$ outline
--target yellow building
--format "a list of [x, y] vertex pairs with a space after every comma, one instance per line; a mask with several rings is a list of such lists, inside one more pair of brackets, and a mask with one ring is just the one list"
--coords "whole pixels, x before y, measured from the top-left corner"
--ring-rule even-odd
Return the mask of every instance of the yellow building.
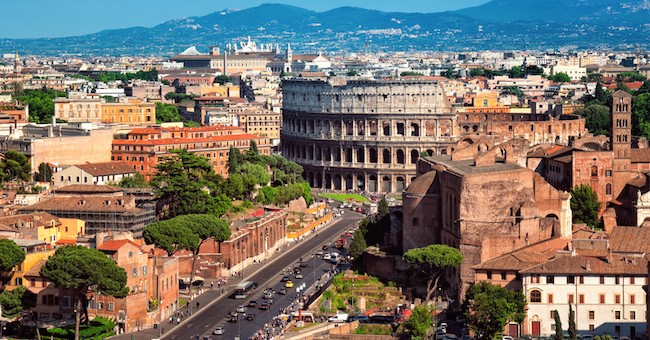
[[63, 218], [58, 218], [61, 224], [59, 232], [58, 240], [75, 240], [79, 236], [85, 235], [85, 221], [79, 219]]
[[62, 240], [66, 240], [65, 243], [75, 243], [77, 237], [85, 234], [85, 222], [77, 219], [59, 218], [46, 212], [39, 212], [37, 213], [25, 214], [0, 217], [0, 225], [3, 229], [14, 230], [20, 235], [19, 238], [26, 240], [36, 240], [44, 242], [47, 248], [53, 248]]
[[483, 92], [480, 92], [475, 95], [473, 106], [476, 107], [495, 107], [499, 106], [498, 99], [498, 93], [495, 91], [487, 91]]
[[16, 239], [15, 241], [17, 245], [25, 250], [25, 260], [20, 264], [14, 267], [14, 269], [10, 272], [4, 272], [2, 276], [6, 283], [4, 286], [5, 289], [12, 290], [20, 286], [28, 286], [28, 282], [23, 279], [24, 275], [37, 263], [42, 260], [46, 260], [55, 253], [55, 249], [47, 249], [46, 244], [40, 240]]
[[101, 120], [101, 112], [102, 100], [98, 95], [83, 94], [79, 94], [71, 92], [68, 98], [57, 98], [54, 100], [55, 112], [55, 117], [69, 122], [95, 122], [99, 123]]
[[211, 85], [213, 86], [200, 86], [200, 96], [206, 96], [211, 95], [209, 96], [232, 97], [240, 97], [240, 87], [232, 84], [228, 83], [224, 85], [216, 84]]
[[143, 102], [138, 99], [130, 99], [115, 103], [106, 103], [102, 104], [102, 123], [118, 123], [134, 125], [147, 125], [155, 123], [155, 111], [156, 107], [155, 103]]
[[247, 108], [237, 112], [240, 127], [243, 128], [246, 133], [271, 138], [273, 146], [279, 144], [280, 136], [281, 114], [262, 108]]

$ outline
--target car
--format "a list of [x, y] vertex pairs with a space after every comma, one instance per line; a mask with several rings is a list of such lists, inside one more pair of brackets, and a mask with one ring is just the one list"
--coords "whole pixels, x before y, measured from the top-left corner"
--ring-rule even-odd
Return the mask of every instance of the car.
[[290, 281], [290, 277], [286, 275], [282, 277], [281, 282], [285, 282]]
[[308, 266], [308, 263], [306, 262], [300, 262], [299, 266], [303, 268]]
[[507, 335], [503, 335], [502, 338], [502, 340], [514, 340], [512, 336]]
[[328, 249], [330, 247], [327, 245], [323, 245], [321, 249], [324, 251]]
[[342, 323], [347, 322], [348, 318], [348, 314], [346, 313], [337, 313], [337, 314], [333, 316], [328, 318], [328, 322], [337, 323]]
[[370, 321], [369, 317], [364, 315], [358, 315], [356, 316], [352, 316], [348, 318], [349, 320], [347, 321], [359, 321], [359, 323], [369, 323]]
[[271, 307], [270, 306], [268, 303], [264, 302], [265, 303], [261, 303], [258, 308], [261, 310], [267, 310]]
[[327, 198], [327, 203], [334, 203], [334, 200], [330, 198], [328, 200]]
[[278, 293], [282, 295], [286, 295], [287, 293], [287, 292], [286, 288], [282, 287], [283, 288], [280, 288]]
[[439, 325], [439, 327], [446, 329], [448, 326], [449, 325], [445, 322], [440, 322]]
[[213, 330], [213, 334], [216, 335], [223, 335], [225, 332], [225, 328], [222, 326], [218, 326]]
[[344, 234], [344, 237], [350, 237], [351, 236], [350, 232], [346, 231]]
[[239, 313], [245, 313], [247, 311], [247, 307], [244, 305], [240, 305], [236, 308], [236, 312]]
[[239, 319], [237, 315], [232, 315], [230, 316], [229, 316], [227, 321], [231, 323], [237, 323]]
[[273, 293], [269, 291], [270, 292], [265, 292], [263, 296], [265, 299], [269, 299], [273, 298]]
[[253, 307], [253, 308], [257, 306], [257, 301], [255, 300], [250, 300], [247, 305], [247, 307]]
[[393, 323], [393, 317], [391, 316], [378, 315], [374, 315], [370, 317], [370, 321], [371, 323], [382, 324], [389, 324]]
[[246, 316], [246, 320], [251, 321], [253, 321], [255, 319], [256, 315], [257, 314], [251, 313], [250, 313]]
[[317, 256], [322, 256], [324, 254], [323, 250], [318, 250], [316, 253]]
[[202, 340], [212, 340], [212, 337], [209, 335], [204, 335], [202, 338]]
[[303, 279], [303, 277], [302, 273], [297, 273], [295, 276], [296, 279]]
[[327, 253], [326, 252], [323, 256], [323, 260], [330, 260], [331, 258], [331, 254]]
[[285, 286], [286, 288], [290, 288], [294, 287], [294, 285], [293, 281], [289, 280], [285, 282]]
[[452, 334], [446, 334], [444, 337], [445, 340], [459, 340], [459, 339], [456, 335]]

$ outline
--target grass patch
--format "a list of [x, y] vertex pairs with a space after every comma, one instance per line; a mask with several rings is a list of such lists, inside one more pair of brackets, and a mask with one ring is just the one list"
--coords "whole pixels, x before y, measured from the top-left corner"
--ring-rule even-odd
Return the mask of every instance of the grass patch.
[[180, 308], [186, 305], [188, 300], [186, 299], [179, 298], [179, 308]]
[[305, 322], [305, 325], [302, 327], [295, 327], [291, 328], [290, 332], [298, 332], [315, 326], [320, 325], [322, 324], [320, 323], [309, 323]]
[[361, 202], [368, 202], [369, 200], [363, 196], [359, 194], [353, 194], [333, 193], [324, 193], [320, 196], [330, 199], [330, 198], [336, 201], [341, 202], [348, 202], [352, 201]]
[[354, 332], [354, 334], [377, 335], [392, 335], [392, 329], [390, 325], [382, 325], [364, 324], [360, 324], [358, 328]]

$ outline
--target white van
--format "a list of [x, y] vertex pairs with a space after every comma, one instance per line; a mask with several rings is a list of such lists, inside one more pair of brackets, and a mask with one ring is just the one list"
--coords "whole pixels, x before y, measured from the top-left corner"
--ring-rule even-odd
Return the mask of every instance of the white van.
[[328, 322], [337, 323], [342, 323], [347, 322], [348, 316], [348, 314], [346, 313], [337, 313], [336, 315], [329, 318], [328, 317]]

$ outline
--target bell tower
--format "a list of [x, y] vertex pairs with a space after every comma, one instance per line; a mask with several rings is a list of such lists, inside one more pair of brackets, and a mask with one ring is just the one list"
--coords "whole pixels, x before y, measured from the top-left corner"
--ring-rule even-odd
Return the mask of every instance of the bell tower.
[[14, 65], [14, 73], [21, 73], [22, 69], [22, 64], [17, 51], [15, 52]]
[[611, 106], [610, 108], [611, 116], [610, 139], [611, 148], [614, 153], [614, 170], [622, 171], [627, 170], [630, 163], [631, 151], [631, 122], [632, 96], [624, 91], [620, 90], [612, 94]]

